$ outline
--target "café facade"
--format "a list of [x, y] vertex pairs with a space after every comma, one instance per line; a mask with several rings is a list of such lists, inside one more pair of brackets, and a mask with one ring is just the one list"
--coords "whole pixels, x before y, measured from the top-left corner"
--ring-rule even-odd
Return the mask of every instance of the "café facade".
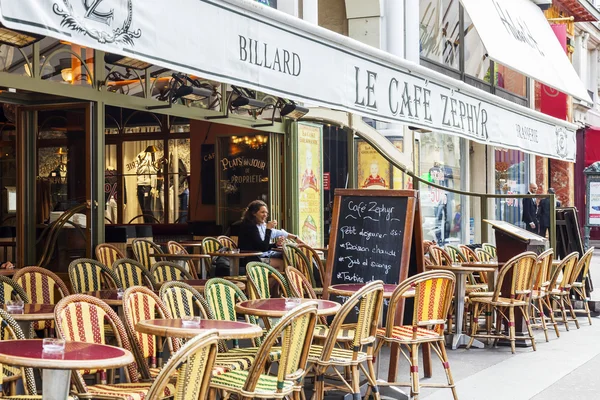
[[[379, 133], [369, 121], [399, 124], [414, 132], [433, 132], [478, 143], [573, 162], [576, 156], [575, 135], [578, 126], [540, 113], [433, 70], [392, 55], [249, 0], [175, 0], [169, 3], [175, 12], [166, 13], [160, 0], [95, 1], [55, 0], [0, 0], [0, 83], [3, 111], [0, 162], [2, 231], [8, 243], [4, 256], [30, 266], [46, 256], [48, 267], [64, 273], [70, 259], [92, 254], [96, 244], [113, 240], [111, 227], [136, 226], [138, 236], [175, 238], [226, 233], [253, 198], [267, 201], [273, 218], [314, 246], [327, 243], [334, 189], [347, 187], [408, 188], [416, 184], [405, 172], [419, 177], [416, 160], [431, 150]], [[551, 42], [525, 40], [510, 26], [505, 32], [529, 54], [530, 65], [550, 65], [542, 71], [522, 71], [582, 101], [590, 100], [564, 55], [560, 60]], [[52, 221], [80, 205], [85, 205], [48, 246]], [[442, 165], [427, 172], [447, 181]], [[385, 171], [375, 155], [382, 157], [394, 166]], [[374, 153], [360, 161], [358, 154]]]

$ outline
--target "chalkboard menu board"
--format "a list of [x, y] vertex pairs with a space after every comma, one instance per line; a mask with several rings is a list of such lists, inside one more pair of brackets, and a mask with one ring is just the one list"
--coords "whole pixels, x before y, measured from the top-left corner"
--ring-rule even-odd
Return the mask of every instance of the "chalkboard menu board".
[[[333, 220], [329, 246], [326, 275], [325, 296], [330, 285], [349, 283], [367, 283], [379, 279], [388, 284], [397, 284], [407, 278], [414, 221], [417, 192], [404, 190], [358, 190], [338, 189], [335, 193]], [[332, 298], [332, 300], [343, 302], [345, 298]]]

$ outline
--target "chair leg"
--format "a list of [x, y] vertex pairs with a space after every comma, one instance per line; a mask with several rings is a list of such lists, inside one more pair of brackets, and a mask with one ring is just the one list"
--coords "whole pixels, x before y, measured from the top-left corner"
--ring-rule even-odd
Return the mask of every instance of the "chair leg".
[[509, 337], [511, 346], [511, 350], [513, 354], [516, 352], [515, 339], [515, 316], [514, 307], [509, 307], [509, 323], [508, 321]]
[[442, 356], [442, 362], [446, 373], [448, 384], [452, 392], [454, 400], [458, 400], [458, 398], [454, 382], [450, 368], [449, 362], [446, 351], [444, 341], [440, 341], [438, 344], [439, 346], [440, 352]]
[[[372, 386], [371, 384], [373, 398], [376, 400], [380, 400], [380, 396], [379, 389], [377, 385], [377, 377], [374, 366], [373, 365], [373, 361], [371, 360], [367, 360], [368, 373], [370, 374], [369, 379], [372, 383]], [[365, 397], [368, 398], [368, 396]]]
[[530, 322], [530, 317], [528, 309], [528, 307], [521, 307], [521, 310], [525, 318], [525, 322], [531, 342], [533, 350], [536, 351], [536, 345], [535, 340]]
[[586, 312], [589, 324], [592, 325], [591, 315], [588, 302], [587, 290], [585, 286], [585, 282], [583, 282], [583, 285], [581, 289], [581, 293], [580, 293], [584, 303], [585, 312]]
[[418, 345], [412, 343], [410, 352], [411, 364], [410, 368], [411, 378], [411, 398], [418, 399], [419, 394], [420, 390], [419, 383], [419, 372], [418, 368], [419, 362], [418, 349]]
[[477, 332], [478, 325], [477, 321], [479, 314], [479, 308], [480, 304], [477, 302], [475, 302], [473, 307], [473, 311], [471, 312], [474, 314], [470, 317], [474, 320], [473, 321], [471, 325], [471, 333], [469, 342], [466, 347], [469, 350], [475, 340], [475, 336]]
[[[546, 319], [543, 304], [541, 296], [538, 300], [539, 314], [541, 320], [541, 324], [545, 335], [546, 342], [549, 342], [548, 331], [548, 329], [546, 323]], [[535, 310], [532, 306], [533, 310], [532, 310], [535, 314]]]
[[569, 309], [570, 314], [575, 324], [577, 329], [580, 329], [580, 326], [575, 312], [570, 298], [570, 293], [567, 293], [564, 297], [566, 303]]
[[554, 316], [554, 311], [552, 305], [551, 300], [549, 296], [546, 296], [543, 300], [543, 302], [546, 307], [549, 311], [549, 313], [550, 319], [554, 327], [554, 328], [557, 338], [560, 338], [560, 333], [558, 328], [558, 324]]
[[352, 379], [351, 383], [353, 394], [353, 400], [361, 400], [360, 381], [360, 377], [359, 368], [357, 365], [353, 365], [352, 367], [351, 365], [351, 373]]
[[567, 319], [566, 310], [563, 298], [562, 296], [559, 296], [557, 300], [558, 306], [559, 306], [562, 318], [562, 321], [567, 331], [569, 331], [568, 321]]
[[315, 369], [315, 379], [313, 393], [312, 400], [323, 400], [324, 396], [324, 371], [322, 371]]

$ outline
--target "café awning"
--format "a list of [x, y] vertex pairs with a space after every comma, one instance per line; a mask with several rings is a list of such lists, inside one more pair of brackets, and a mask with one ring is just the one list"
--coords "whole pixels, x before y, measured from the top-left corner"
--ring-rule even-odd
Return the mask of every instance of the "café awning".
[[548, 86], [570, 95], [579, 100], [593, 104], [587, 90], [574, 69], [541, 9], [529, 0], [461, 0], [465, 10], [471, 18], [489, 56], [493, 60]]
[[388, 122], [459, 136], [486, 144], [519, 150], [548, 157], [574, 162], [576, 126], [516, 104], [429, 69], [249, 0], [171, 0], [168, 7], [179, 12], [165, 14], [163, 0], [105, 0], [93, 3], [71, 0], [0, 0], [0, 23], [8, 28], [37, 34], [127, 57], [216, 81], [237, 85], [283, 97]]

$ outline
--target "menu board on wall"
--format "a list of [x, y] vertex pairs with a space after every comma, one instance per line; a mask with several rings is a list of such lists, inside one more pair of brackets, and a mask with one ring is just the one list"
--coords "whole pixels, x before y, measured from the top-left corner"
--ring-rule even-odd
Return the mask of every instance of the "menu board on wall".
[[299, 230], [298, 233], [300, 237], [304, 242], [313, 247], [322, 247], [323, 243], [323, 185], [322, 162], [322, 137], [323, 135], [322, 126], [308, 123], [298, 123], [298, 188], [299, 208], [297, 225]]
[[[358, 169], [357, 173], [358, 181], [358, 187], [365, 189], [404, 189], [404, 175], [399, 169], [395, 168], [374, 148], [368, 143], [362, 140], [357, 140], [357, 163]], [[398, 150], [403, 151], [403, 138], [398, 138], [394, 139], [390, 137], [390, 141]]]
[[[349, 283], [365, 283], [379, 279], [388, 284], [397, 284], [407, 278], [410, 258], [410, 251], [413, 235], [417, 195], [416, 191], [337, 189], [335, 193], [333, 221], [329, 245], [329, 256], [327, 260], [325, 296], [330, 285]], [[342, 302], [346, 300], [340, 297], [333, 300]]]

